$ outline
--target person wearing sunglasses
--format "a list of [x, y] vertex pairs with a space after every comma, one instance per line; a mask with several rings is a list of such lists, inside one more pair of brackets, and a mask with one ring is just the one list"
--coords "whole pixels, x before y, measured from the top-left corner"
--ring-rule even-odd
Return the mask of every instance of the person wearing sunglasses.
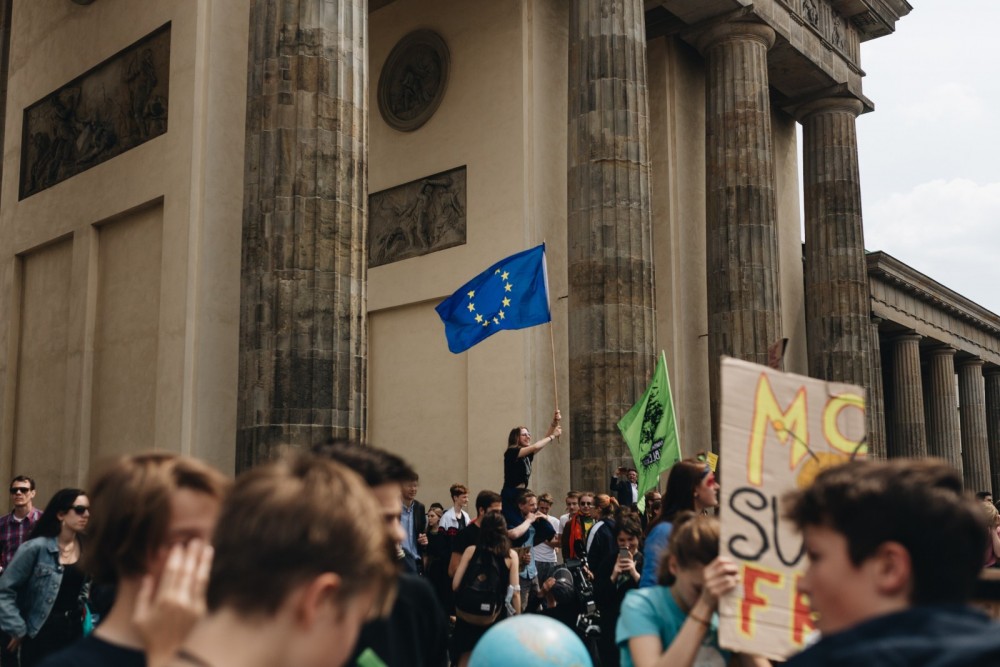
[[[15, 553], [31, 532], [41, 517], [43, 511], [32, 504], [36, 493], [34, 479], [24, 475], [18, 475], [11, 480], [10, 487], [11, 511], [0, 517], [0, 574], [7, 568]], [[9, 652], [6, 647], [12, 638], [0, 630], [0, 665], [16, 665], [18, 661], [17, 652]]]
[[31, 667], [47, 655], [67, 646], [81, 636], [83, 631], [83, 606], [89, 587], [83, 572], [77, 565], [82, 549], [80, 537], [88, 525], [90, 505], [87, 494], [82, 489], [66, 488], [55, 493], [28, 539], [18, 550], [0, 580], [0, 628], [11, 637], [6, 648], [10, 651], [20, 650], [20, 666]]
[[18, 548], [26, 539], [42, 515], [41, 510], [32, 504], [36, 493], [34, 480], [24, 475], [19, 475], [12, 480], [10, 486], [11, 510], [8, 514], [0, 516], [0, 572], [8, 566]]
[[657, 569], [669, 540], [674, 518], [680, 512], [691, 511], [697, 514], [705, 513], [719, 505], [719, 485], [711, 468], [707, 463], [693, 459], [685, 459], [675, 464], [670, 470], [665, 494], [661, 502], [661, 508], [659, 513], [649, 526], [643, 553], [643, 567], [639, 587], [645, 588], [657, 585], [658, 578]]

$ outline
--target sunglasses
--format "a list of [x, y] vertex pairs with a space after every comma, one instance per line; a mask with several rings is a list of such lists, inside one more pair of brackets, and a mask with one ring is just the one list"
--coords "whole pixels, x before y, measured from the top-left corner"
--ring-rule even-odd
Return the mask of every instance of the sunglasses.
[[12, 495], [23, 494], [27, 494], [31, 491], [30, 487], [10, 487], [10, 494]]
[[78, 515], [83, 515], [89, 513], [91, 507], [82, 505], [75, 505], [69, 508]]
[[592, 507], [594, 504], [591, 502], [582, 502], [578, 504], [582, 507]]

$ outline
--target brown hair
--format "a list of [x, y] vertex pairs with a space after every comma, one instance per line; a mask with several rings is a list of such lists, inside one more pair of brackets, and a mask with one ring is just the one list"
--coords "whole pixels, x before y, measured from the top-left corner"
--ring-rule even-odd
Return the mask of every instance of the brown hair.
[[101, 583], [118, 583], [121, 578], [140, 576], [147, 572], [150, 558], [164, 544], [171, 517], [171, 502], [173, 494], [180, 489], [187, 489], [207, 494], [222, 501], [230, 482], [223, 474], [202, 461], [167, 452], [152, 452], [123, 457], [109, 465], [93, 478], [90, 487], [91, 514], [87, 529], [88, 536], [81, 559], [81, 568]]
[[665, 493], [662, 498], [660, 511], [648, 527], [647, 532], [661, 522], [673, 522], [676, 515], [682, 511], [693, 511], [695, 491], [701, 483], [710, 469], [706, 463], [690, 459], [686, 459], [676, 463], [670, 470]]
[[689, 512], [680, 512], [674, 519], [668, 547], [664, 552], [658, 565], [658, 581], [659, 585], [672, 586], [676, 579], [669, 567], [669, 558], [673, 556], [679, 568], [683, 569], [708, 565], [719, 556], [720, 524], [717, 518]]
[[214, 541], [215, 552], [207, 595], [209, 609], [231, 608], [242, 614], [274, 614], [294, 588], [321, 574], [331, 572], [338, 574], [342, 582], [338, 600], [345, 603], [361, 592], [376, 592], [376, 609], [384, 613], [392, 600], [396, 576], [392, 555], [393, 547], [386, 531], [371, 529], [383, 523], [380, 507], [361, 477], [341, 464], [317, 456], [299, 455], [258, 467], [240, 476], [222, 509]]
[[512, 447], [516, 446], [519, 441], [520, 430], [525, 429], [531, 431], [525, 426], [516, 426], [509, 432], [507, 447]]
[[987, 527], [983, 513], [971, 496], [964, 495], [962, 476], [944, 460], [928, 458], [919, 460], [905, 459], [886, 461], [855, 461], [821, 471], [811, 486], [785, 494], [786, 515], [800, 530], [807, 526], [826, 526], [846, 537], [850, 561], [857, 566], [875, 554], [883, 543], [894, 542], [903, 546], [910, 556], [912, 569], [911, 604], [963, 603], [971, 597], [983, 560]]
[[450, 486], [450, 495], [453, 499], [463, 494], [469, 493], [467, 487], [459, 483], [456, 483]]

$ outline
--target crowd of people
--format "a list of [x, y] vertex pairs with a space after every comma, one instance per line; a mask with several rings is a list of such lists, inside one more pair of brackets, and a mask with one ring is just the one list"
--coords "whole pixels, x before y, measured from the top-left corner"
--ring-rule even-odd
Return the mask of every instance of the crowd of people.
[[[543, 438], [533, 443], [527, 427], [512, 428], [503, 458], [504, 482], [500, 491], [480, 490], [469, 508], [470, 490], [460, 482], [450, 486], [450, 507], [419, 502], [419, 475], [402, 457], [374, 447], [332, 440], [253, 469], [232, 480], [199, 460], [166, 453], [126, 455], [95, 474], [87, 489], [67, 488], [55, 492], [43, 512], [34, 507], [35, 482], [22, 474], [11, 481], [11, 511], [0, 519], [0, 667], [140, 667], [312, 667], [464, 667], [491, 626], [519, 614], [540, 614], [563, 622], [579, 635], [599, 667], [684, 667], [733, 664], [768, 665], [759, 655], [732, 655], [718, 644], [718, 600], [739, 585], [739, 564], [720, 554], [719, 484], [708, 463], [686, 459], [671, 467], [663, 497], [655, 489], [640, 497], [634, 470], [618, 468], [605, 491], [571, 491], [565, 494], [566, 512], [557, 518], [553, 496], [529, 488], [533, 457], [562, 434], [558, 410]], [[1000, 628], [967, 605], [981, 567], [994, 565], [1000, 553], [1000, 518], [990, 499], [965, 496], [959, 475], [942, 461], [854, 462], [821, 472], [813, 484], [782, 499], [787, 516], [802, 533], [809, 564], [799, 588], [809, 595], [820, 631], [810, 647], [788, 661], [791, 666], [873, 664], [963, 666], [1000, 664]]]

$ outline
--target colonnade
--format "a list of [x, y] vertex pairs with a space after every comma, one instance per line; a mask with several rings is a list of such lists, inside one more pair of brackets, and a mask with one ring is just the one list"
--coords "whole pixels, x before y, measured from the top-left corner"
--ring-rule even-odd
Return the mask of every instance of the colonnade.
[[945, 459], [962, 472], [966, 488], [974, 491], [1000, 489], [1000, 367], [985, 367], [984, 360], [910, 331], [891, 335], [881, 340], [889, 372], [886, 378], [885, 399], [888, 433], [887, 452], [890, 457], [936, 456]]

